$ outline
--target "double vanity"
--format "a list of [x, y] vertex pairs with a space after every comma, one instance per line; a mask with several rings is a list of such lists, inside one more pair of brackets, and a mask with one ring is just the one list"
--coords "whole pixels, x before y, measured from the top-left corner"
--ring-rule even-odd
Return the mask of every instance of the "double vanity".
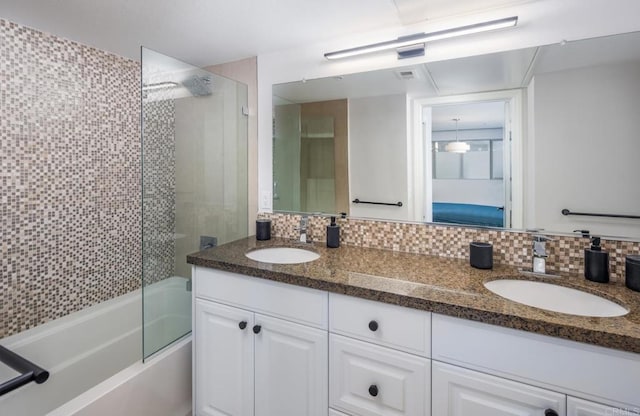
[[481, 415], [632, 415], [640, 413], [640, 295], [619, 284], [600, 285], [576, 276], [539, 276], [523, 273], [510, 266], [496, 265], [493, 270], [473, 269], [463, 260], [349, 246], [334, 249], [276, 238], [265, 242], [247, 238], [188, 256], [193, 267], [194, 319], [194, 414], [198, 415], [413, 415], [418, 416]]

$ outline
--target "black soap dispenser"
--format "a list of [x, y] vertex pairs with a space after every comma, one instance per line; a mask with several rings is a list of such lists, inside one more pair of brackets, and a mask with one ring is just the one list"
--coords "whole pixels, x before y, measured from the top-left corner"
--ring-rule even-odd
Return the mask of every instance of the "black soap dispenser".
[[340, 227], [336, 223], [336, 217], [332, 215], [330, 225], [327, 225], [326, 239], [326, 243], [327, 247], [332, 248], [338, 248], [340, 244]]
[[585, 278], [588, 280], [601, 283], [609, 283], [609, 256], [607, 252], [603, 251], [600, 244], [601, 242], [599, 237], [591, 237], [591, 247], [584, 250], [585, 254]]

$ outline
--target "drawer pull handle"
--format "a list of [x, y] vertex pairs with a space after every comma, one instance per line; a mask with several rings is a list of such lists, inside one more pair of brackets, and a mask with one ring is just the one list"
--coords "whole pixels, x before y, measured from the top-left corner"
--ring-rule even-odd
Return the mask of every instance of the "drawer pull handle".
[[378, 323], [374, 320], [373, 320], [369, 322], [368, 326], [370, 330], [374, 332], [377, 331], [378, 327]]
[[551, 409], [546, 409], [544, 413], [545, 416], [558, 416], [558, 414], [555, 410]]
[[238, 325], [241, 330], [244, 330], [247, 326], [247, 322], [245, 321], [240, 321]]
[[375, 385], [371, 385], [368, 390], [369, 393], [372, 397], [376, 397], [378, 395], [379, 391], [377, 386]]
[[254, 334], [259, 334], [261, 330], [261, 325], [257, 325], [253, 326], [252, 331], [253, 329]]

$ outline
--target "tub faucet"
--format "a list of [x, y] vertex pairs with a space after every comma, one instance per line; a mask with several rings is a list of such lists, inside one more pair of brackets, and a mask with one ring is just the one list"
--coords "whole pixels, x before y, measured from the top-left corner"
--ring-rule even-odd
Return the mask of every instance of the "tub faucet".
[[533, 264], [532, 267], [534, 273], [539, 273], [546, 274], [546, 259], [548, 256], [546, 249], [546, 241], [552, 241], [552, 239], [546, 236], [538, 234], [533, 236], [533, 256], [532, 260]]
[[299, 241], [304, 243], [311, 242], [310, 238], [307, 233], [308, 227], [308, 216], [304, 214], [301, 218], [299, 227], [294, 230], [299, 231]]

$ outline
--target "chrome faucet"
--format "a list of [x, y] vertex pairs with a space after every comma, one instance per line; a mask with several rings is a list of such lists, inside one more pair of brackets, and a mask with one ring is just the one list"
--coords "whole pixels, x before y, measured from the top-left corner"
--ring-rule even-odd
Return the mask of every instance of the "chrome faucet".
[[552, 239], [546, 236], [538, 234], [533, 236], [533, 251], [532, 268], [534, 273], [539, 273], [546, 274], [546, 259], [548, 256], [546, 249], [546, 241], [552, 241]]
[[294, 230], [299, 231], [299, 241], [304, 243], [311, 242], [310, 236], [309, 236], [307, 232], [308, 230], [308, 216], [304, 215], [301, 218], [299, 227]]

